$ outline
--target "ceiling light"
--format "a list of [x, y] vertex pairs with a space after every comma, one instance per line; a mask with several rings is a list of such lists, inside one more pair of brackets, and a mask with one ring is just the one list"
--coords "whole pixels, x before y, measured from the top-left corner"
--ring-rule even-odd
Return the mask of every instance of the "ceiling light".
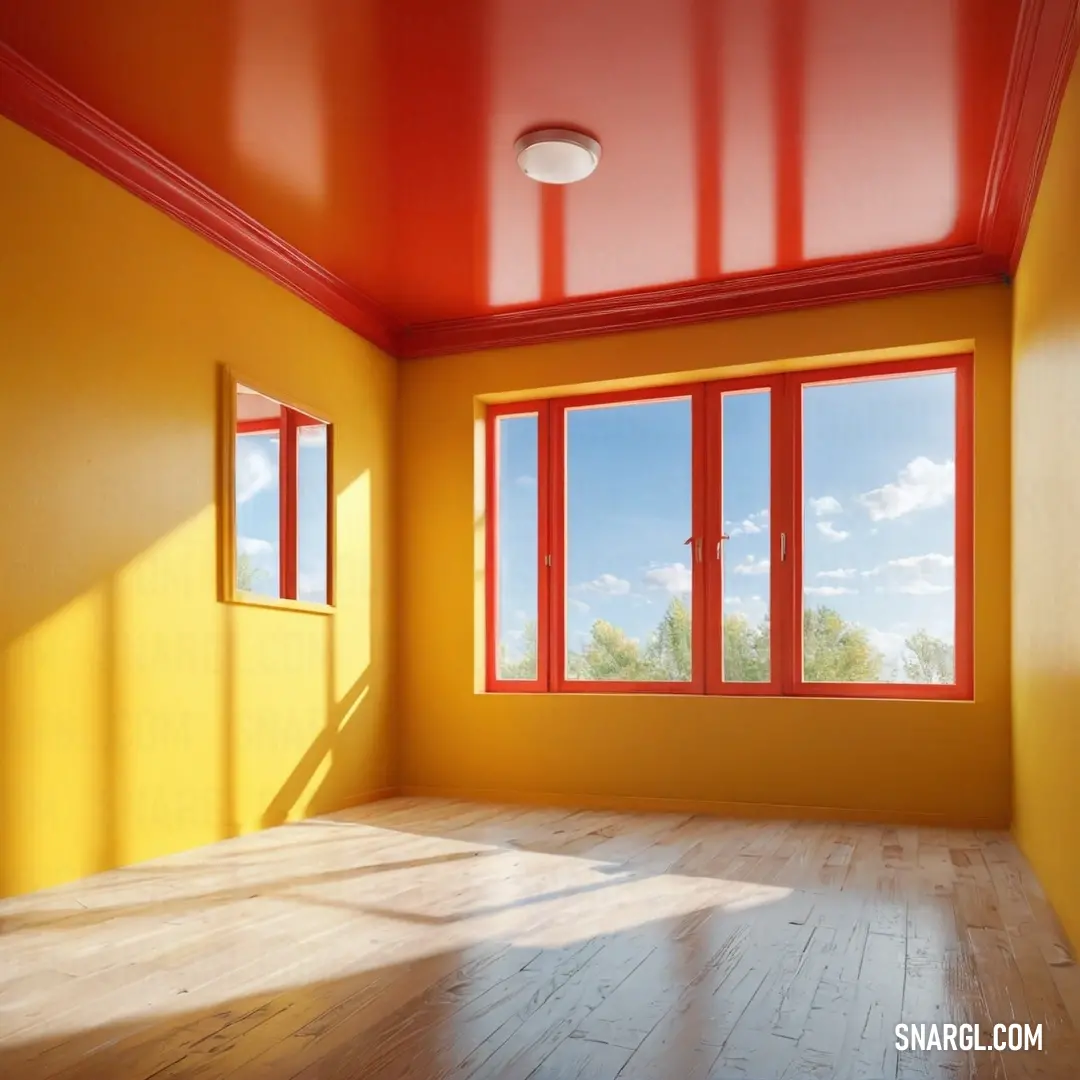
[[597, 141], [581, 132], [565, 129], [545, 129], [527, 133], [517, 140], [515, 147], [518, 164], [527, 177], [542, 183], [555, 184], [569, 184], [585, 179], [594, 171], [600, 159], [601, 149]]

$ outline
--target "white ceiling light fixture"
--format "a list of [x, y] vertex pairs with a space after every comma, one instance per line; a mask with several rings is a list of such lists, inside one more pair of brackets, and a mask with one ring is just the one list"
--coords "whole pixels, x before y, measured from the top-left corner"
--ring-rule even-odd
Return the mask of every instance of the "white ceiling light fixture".
[[582, 132], [569, 129], [551, 128], [526, 133], [516, 141], [515, 150], [518, 164], [526, 176], [540, 183], [555, 184], [569, 184], [585, 179], [597, 168], [602, 149], [597, 141]]

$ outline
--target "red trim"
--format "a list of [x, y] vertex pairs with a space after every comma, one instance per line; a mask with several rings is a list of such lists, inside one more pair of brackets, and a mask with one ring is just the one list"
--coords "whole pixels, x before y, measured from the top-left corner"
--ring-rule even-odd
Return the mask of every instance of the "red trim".
[[11, 48], [0, 41], [0, 113], [59, 148], [261, 272], [339, 322], [385, 350], [394, 351], [396, 327], [390, 315], [375, 302], [325, 269], [32, 65]]
[[706, 500], [708, 419], [706, 413], [706, 385], [700, 384], [691, 388], [691, 459], [692, 537], [695, 542], [690, 545], [691, 586], [691, 693], [700, 694], [705, 692], [707, 676], [707, 660], [706, 615], [708, 608], [706, 567], [708, 555]]
[[[973, 676], [973, 357], [969, 355], [911, 361], [902, 361], [793, 373], [787, 377], [791, 387], [791, 443], [798, 468], [793, 471], [792, 532], [794, 539], [791, 556], [794, 606], [788, 671], [792, 692], [797, 696], [907, 699], [970, 700], [974, 693]], [[802, 417], [803, 388], [808, 385], [834, 384], [948, 371], [956, 371], [955, 520], [955, 614], [954, 647], [955, 683], [950, 685], [893, 683], [806, 683], [802, 677], [803, 548]]]
[[954, 578], [956, 625], [954, 631], [955, 643], [954, 656], [956, 687], [956, 696], [965, 700], [974, 698], [974, 550], [974, 481], [975, 459], [974, 398], [974, 356], [955, 357], [956, 377], [956, 480], [955, 571]]
[[236, 435], [277, 433], [279, 437], [279, 579], [278, 598], [297, 600], [298, 579], [298, 432], [301, 427], [315, 426], [325, 428], [327, 435], [327, 524], [326, 603], [333, 604], [334, 520], [333, 450], [333, 425], [287, 406], [282, 406], [280, 416], [236, 421]]
[[298, 450], [297, 439], [298, 413], [294, 410], [285, 406], [283, 413], [282, 433], [279, 446], [280, 455], [279, 488], [281, 497], [280, 596], [284, 599], [297, 599], [298, 551], [297, 519], [298, 515]]
[[1080, 0], [1022, 0], [997, 137], [989, 173], [978, 239], [983, 250], [998, 252], [1006, 258], [1010, 275], [1017, 269], [1057, 118], [1080, 41]]
[[335, 571], [336, 553], [336, 506], [334, 460], [335, 425], [325, 422], [326, 439], [327, 525], [326, 576], [326, 602], [330, 605], [336, 605], [336, 575]]
[[[487, 406], [485, 417], [485, 684], [488, 691], [531, 693], [547, 691], [548, 683], [550, 630], [548, 620], [551, 572], [545, 561], [548, 554], [549, 458], [547, 450], [549, 404], [546, 400]], [[533, 680], [511, 680], [498, 678], [497, 660], [499, 639], [498, 616], [498, 419], [509, 416], [533, 415], [537, 416], [537, 503], [538, 525], [537, 567], [537, 678]]]
[[[794, 392], [790, 378], [780, 378], [773, 413], [772, 449], [774, 457], [773, 495], [777, 508], [777, 514], [770, 537], [771, 541], [772, 637], [771, 658], [781, 694], [794, 694], [794, 655], [801, 646], [800, 622], [801, 614], [800, 584], [796, 583], [794, 568], [799, 562], [797, 556], [801, 551], [801, 515], [798, 511], [797, 490], [801, 485], [801, 437], [796, 432], [801, 426], [801, 413], [798, 407], [799, 395]], [[785, 537], [790, 537], [791, 541], [784, 552]]]
[[[704, 645], [705, 641], [705, 579], [703, 563], [695, 557], [698, 541], [704, 542], [704, 508], [702, 500], [706, 446], [704, 435], [704, 385], [691, 385], [584, 395], [552, 401], [550, 405], [551, 453], [551, 522], [553, 569], [551, 580], [552, 642], [550, 685], [555, 692], [573, 692], [702, 694], [705, 687]], [[692, 490], [690, 560], [692, 579], [691, 600], [692, 670], [689, 682], [659, 682], [589, 681], [568, 679], [565, 674], [566, 646], [566, 466], [566, 442], [565, 415], [568, 409], [601, 407], [682, 398], [690, 399], [692, 422], [691, 445]]]
[[[973, 482], [973, 356], [898, 361], [671, 387], [577, 396], [554, 401], [489, 406], [486, 431], [487, 550], [486, 599], [488, 689], [524, 692], [660, 693], [970, 700], [974, 697], [973, 659], [974, 535]], [[947, 371], [956, 374], [955, 617], [954, 645], [956, 680], [954, 685], [807, 683], [802, 680], [803, 556], [802, 387]], [[584, 681], [566, 679], [566, 410], [689, 397], [692, 410], [692, 679], [687, 683]], [[723, 532], [723, 399], [726, 394], [767, 390], [770, 395], [770, 571], [771, 677], [768, 683], [728, 683], [723, 680], [723, 562], [718, 548]], [[495, 679], [497, 636], [497, 420], [501, 415], [538, 415], [538, 505], [540, 565], [538, 569], [538, 678], [533, 683]], [[552, 568], [544, 567], [544, 550], [552, 552]], [[698, 540], [702, 542], [702, 558], [696, 556]]]
[[730, 682], [723, 678], [723, 629], [724, 562], [721, 546], [724, 534], [723, 481], [723, 400], [725, 395], [744, 392], [764, 391], [770, 394], [770, 552], [771, 568], [777, 564], [779, 530], [776, 521], [780, 504], [776, 445], [777, 431], [777, 402], [783, 387], [783, 378], [779, 376], [764, 376], [715, 381], [706, 385], [707, 417], [705, 432], [707, 441], [704, 500], [706, 521], [705, 530], [706, 596], [705, 628], [706, 693], [731, 696], [776, 696], [781, 692], [780, 665], [778, 661], [776, 570], [770, 572], [770, 680], [760, 683]]
[[580, 337], [764, 314], [938, 288], [1001, 282], [1008, 268], [1004, 257], [984, 253], [973, 245], [942, 251], [908, 253], [809, 267], [705, 283], [571, 301], [546, 307], [408, 327], [398, 336], [398, 357], [409, 359], [515, 346]]
[[236, 427], [237, 434], [255, 434], [275, 432], [280, 432], [281, 420], [280, 414], [278, 417], [272, 417], [242, 420], [238, 420]]

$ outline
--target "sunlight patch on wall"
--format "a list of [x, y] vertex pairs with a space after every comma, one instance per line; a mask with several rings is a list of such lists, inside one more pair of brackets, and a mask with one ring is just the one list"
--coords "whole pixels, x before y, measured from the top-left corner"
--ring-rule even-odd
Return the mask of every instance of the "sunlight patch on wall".
[[889, 6], [864, 0], [808, 0], [804, 138], [804, 258], [815, 259], [878, 252], [940, 242], [954, 230], [959, 210], [959, 106], [957, 61], [956, 0], [914, 0]]
[[372, 530], [373, 498], [371, 470], [366, 468], [343, 490], [336, 494], [336, 521], [335, 594], [337, 607], [333, 617], [335, 629], [333, 637], [335, 680], [333, 690], [335, 701], [341, 701], [369, 669], [372, 661], [373, 574], [372, 569]]
[[221, 781], [222, 672], [218, 660], [220, 622], [216, 608], [216, 512], [209, 506], [146, 548], [114, 575], [110, 633], [114, 670], [111, 706], [125, 765], [116, 797], [129, 811], [119, 816], [123, 824], [121, 847], [124, 861], [150, 858], [162, 850], [194, 846], [215, 833], [223, 815]]

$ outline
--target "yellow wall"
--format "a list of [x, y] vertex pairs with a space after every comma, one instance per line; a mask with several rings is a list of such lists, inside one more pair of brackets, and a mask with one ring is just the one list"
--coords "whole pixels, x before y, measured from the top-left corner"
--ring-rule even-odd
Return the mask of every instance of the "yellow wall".
[[1013, 513], [1014, 826], [1016, 834], [1073, 941], [1080, 944], [1080, 696], [1080, 418], [1080, 66], [1073, 73], [1056, 131], [1016, 281], [1013, 410], [1015, 503]]
[[[893, 819], [1008, 824], [1010, 797], [1009, 706], [1009, 381], [1011, 318], [1009, 289], [987, 286], [756, 318], [404, 363], [401, 368], [399, 435], [401, 558], [399, 652], [403, 782], [406, 790], [617, 805], [692, 805], [757, 812], [844, 813]], [[475, 499], [474, 417], [477, 398], [587, 382], [726, 368], [733, 373], [752, 363], [973, 340], [976, 354], [976, 702], [970, 703], [619, 696], [490, 695], [477, 692], [474, 633], [482, 511]]]
[[[392, 785], [390, 472], [396, 383], [395, 365], [377, 350], [238, 261], [16, 126], [0, 119], [0, 705], [0, 895], [29, 890], [312, 812], [346, 805]], [[217, 603], [215, 518], [216, 364], [231, 362], [281, 393], [335, 420], [339, 608], [333, 617]]]

